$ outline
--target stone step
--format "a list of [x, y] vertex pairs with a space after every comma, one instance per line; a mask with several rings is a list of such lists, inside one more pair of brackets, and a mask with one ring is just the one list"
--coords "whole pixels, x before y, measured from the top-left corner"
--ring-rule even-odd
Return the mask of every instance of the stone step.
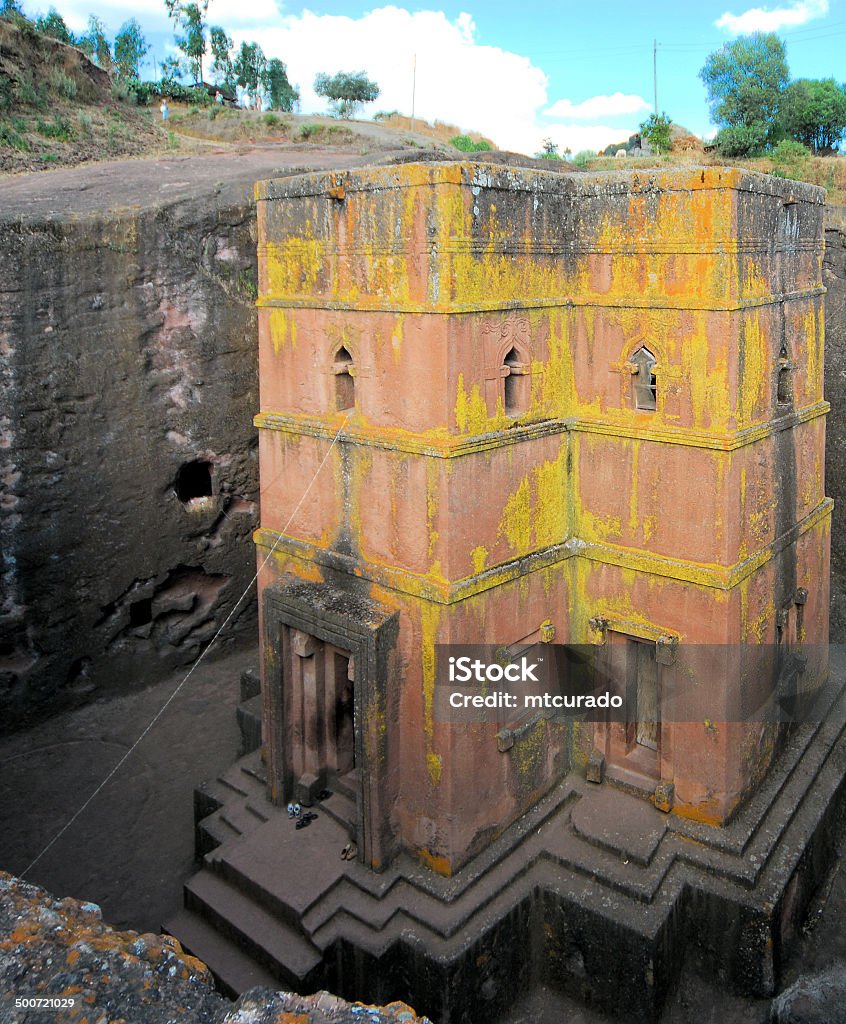
[[308, 985], [309, 975], [321, 964], [322, 954], [300, 933], [219, 876], [204, 869], [188, 881], [185, 887], [185, 899], [186, 909], [198, 915], [222, 932], [225, 937], [235, 942], [286, 984], [296, 988]]
[[339, 792], [331, 792], [331, 795], [316, 803], [313, 808], [318, 814], [322, 811], [347, 830], [350, 838], [355, 838], [357, 829], [357, 810], [355, 800]]
[[297, 925], [309, 908], [329, 892], [352, 865], [340, 859], [340, 853], [349, 840], [348, 832], [321, 809], [315, 812], [319, 816], [306, 828], [299, 831], [283, 809], [273, 808], [270, 819], [247, 838], [214, 852], [214, 870], [232, 886], [291, 925]]
[[268, 816], [250, 801], [239, 804], [233, 804], [225, 806], [213, 816], [223, 821], [240, 835], [250, 834], [253, 830], [268, 820]]
[[330, 779], [327, 784], [327, 789], [334, 794], [342, 796], [350, 800], [355, 804], [359, 787], [357, 772], [354, 770], [344, 775], [335, 776]]
[[267, 770], [265, 765], [261, 758], [260, 753], [256, 753], [240, 760], [237, 764], [238, 770], [248, 777], [248, 784], [251, 786], [258, 784], [266, 796], [267, 786]]
[[210, 924], [192, 911], [183, 909], [162, 927], [164, 932], [177, 938], [185, 951], [207, 965], [224, 994], [234, 998], [253, 987], [260, 986], [277, 989], [279, 982], [275, 975], [260, 965]]

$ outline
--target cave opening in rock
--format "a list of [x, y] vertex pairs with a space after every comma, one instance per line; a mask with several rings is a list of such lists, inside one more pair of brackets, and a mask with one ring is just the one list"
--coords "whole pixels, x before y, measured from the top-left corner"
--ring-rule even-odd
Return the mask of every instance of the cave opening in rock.
[[200, 460], [195, 460], [182, 465], [177, 474], [174, 486], [178, 499], [185, 504], [194, 499], [213, 496], [212, 483], [211, 463]]

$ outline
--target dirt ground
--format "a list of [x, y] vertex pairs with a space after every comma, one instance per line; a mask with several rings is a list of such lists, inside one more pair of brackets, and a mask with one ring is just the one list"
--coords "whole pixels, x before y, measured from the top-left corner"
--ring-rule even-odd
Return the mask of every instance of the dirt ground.
[[35, 223], [67, 217], [95, 216], [105, 212], [139, 208], [196, 196], [199, 191], [241, 183], [250, 190], [255, 181], [295, 170], [303, 171], [361, 166], [373, 161], [357, 152], [332, 147], [312, 148], [302, 146], [265, 144], [209, 148], [201, 160], [191, 155], [165, 155], [135, 160], [118, 160], [48, 171], [0, 177], [0, 204], [6, 220], [11, 216], [23, 223]]

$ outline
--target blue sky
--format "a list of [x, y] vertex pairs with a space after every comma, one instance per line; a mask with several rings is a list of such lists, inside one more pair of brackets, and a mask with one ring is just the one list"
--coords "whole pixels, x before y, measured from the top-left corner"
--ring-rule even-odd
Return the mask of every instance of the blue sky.
[[[626, 138], [653, 109], [653, 42], [657, 40], [658, 107], [698, 136], [712, 133], [704, 88], [697, 74], [709, 53], [740, 34], [775, 30], [785, 42], [792, 76], [845, 80], [846, 0], [781, 0], [761, 6], [738, 0], [703, 0], [684, 8], [680, 3], [607, 0], [598, 3], [534, 0], [491, 0], [457, 3], [363, 4], [347, 0], [315, 0], [306, 6], [267, 0], [209, 0], [209, 23], [222, 25], [237, 42], [258, 40], [267, 55], [285, 60], [291, 81], [302, 89], [304, 113], [325, 111], [325, 104], [310, 88], [317, 71], [366, 70], [383, 91], [362, 117], [384, 109], [411, 113], [413, 70], [416, 59], [415, 114], [482, 131], [502, 147], [532, 154], [546, 137], [571, 150], [596, 149]], [[137, 0], [131, 7], [120, 0], [52, 0], [74, 30], [83, 30], [89, 13], [98, 14], [112, 33], [130, 16], [138, 17], [160, 60], [173, 42], [163, 0]], [[23, 0], [27, 14], [46, 10], [51, 0]]]

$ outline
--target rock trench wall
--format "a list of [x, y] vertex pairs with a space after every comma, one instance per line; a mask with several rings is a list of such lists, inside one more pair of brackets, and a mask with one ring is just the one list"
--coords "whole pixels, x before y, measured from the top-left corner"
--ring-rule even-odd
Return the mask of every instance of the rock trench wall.
[[[193, 198], [150, 209], [83, 217], [5, 218], [0, 227], [0, 730], [92, 697], [154, 682], [194, 660], [230, 613], [255, 572], [251, 533], [257, 522], [258, 482], [253, 417], [258, 407], [255, 298], [255, 212], [243, 186], [219, 186]], [[832, 641], [846, 640], [846, 259], [846, 209], [828, 208], [826, 240], [827, 397], [832, 407], [828, 423], [826, 490], [836, 501], [832, 533]], [[234, 615], [220, 641], [255, 636], [255, 603], [251, 594]]]
[[68, 898], [56, 899], [46, 891], [0, 871], [0, 1020], [34, 1024], [38, 1021], [83, 1022], [131, 1021], [135, 1024], [158, 1024], [164, 1020], [178, 1024], [430, 1024], [404, 1003], [396, 1002], [382, 1008], [352, 1004], [324, 992], [305, 997], [261, 988], [251, 989], [233, 1004], [215, 992], [212, 976], [204, 964], [183, 952], [179, 943], [168, 936], [116, 931], [104, 923], [98, 906]]
[[[149, 210], [88, 217], [6, 221], [0, 225], [0, 535], [3, 561], [0, 595], [0, 721], [8, 727], [91, 696], [149, 683], [194, 660], [233, 609], [255, 572], [251, 533], [257, 521], [256, 437], [251, 421], [257, 407], [254, 208], [243, 187]], [[255, 633], [255, 598], [241, 604], [224, 636]]]

